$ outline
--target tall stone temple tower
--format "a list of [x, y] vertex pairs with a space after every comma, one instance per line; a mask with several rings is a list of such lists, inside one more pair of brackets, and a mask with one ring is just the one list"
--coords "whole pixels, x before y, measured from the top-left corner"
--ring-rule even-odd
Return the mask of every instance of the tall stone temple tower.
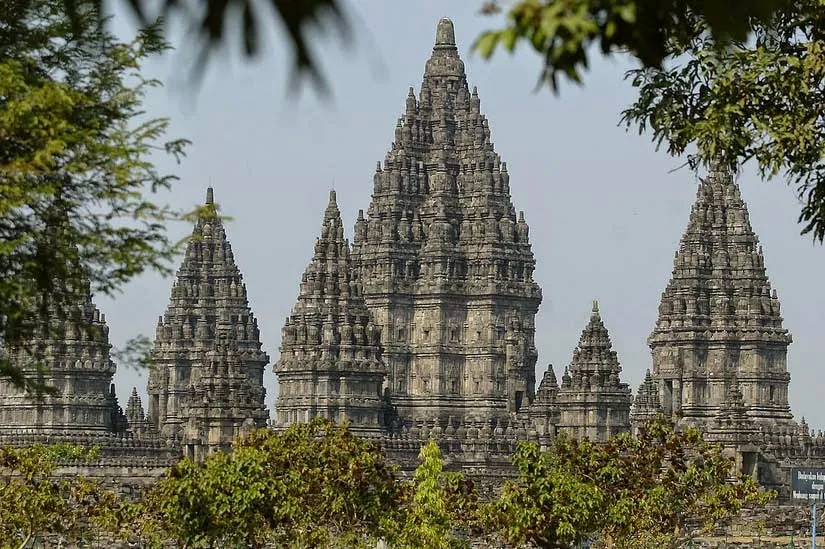
[[40, 398], [17, 387], [4, 377], [0, 377], [0, 435], [10, 435], [17, 430], [28, 430], [44, 435], [82, 436], [123, 432], [126, 428], [125, 418], [117, 402], [112, 382], [116, 367], [110, 357], [109, 331], [105, 317], [93, 303], [88, 283], [83, 288], [66, 289], [77, 296], [77, 304], [64, 311], [49, 305], [49, 327], [39, 325], [34, 332], [30, 343], [20, 348], [4, 349], [10, 362], [21, 369], [23, 375], [57, 390], [57, 394], [45, 394]]
[[619, 433], [628, 431], [630, 427], [629, 417], [632, 400], [631, 392], [628, 385], [620, 381], [621, 368], [616, 353], [613, 349], [608, 331], [601, 318], [597, 301], [594, 301], [589, 321], [582, 333], [569, 367], [565, 368], [561, 386], [555, 399], [560, 413], [557, 430], [578, 438], [585, 437], [595, 441], [605, 441]]
[[685, 423], [707, 428], [718, 418], [741, 405], [750, 421], [763, 426], [794, 426], [788, 400], [789, 375], [786, 363], [787, 349], [792, 337], [784, 327], [776, 290], [772, 290], [766, 271], [762, 249], [750, 223], [747, 209], [731, 173], [713, 168], [699, 186], [687, 227], [675, 256], [672, 278], [663, 292], [656, 326], [648, 341], [653, 355], [653, 376], [659, 388], [659, 403], [666, 414], [682, 418]]
[[364, 299], [381, 331], [388, 392], [402, 421], [436, 418], [440, 421], [505, 417], [527, 406], [534, 396], [536, 353], [534, 342], [534, 321], [542, 294], [533, 277], [535, 262], [530, 246], [527, 223], [511, 202], [507, 168], [493, 148], [488, 121], [481, 113], [478, 93], [468, 86], [463, 63], [458, 54], [452, 21], [445, 18], [438, 23], [434, 48], [426, 66], [418, 98], [410, 88], [404, 113], [396, 125], [394, 142], [375, 172], [372, 200], [365, 216], [361, 211], [355, 225], [353, 257]]
[[381, 357], [380, 330], [374, 323], [365, 303], [352, 266], [349, 243], [344, 237], [344, 230], [334, 191], [330, 191], [329, 203], [323, 217], [321, 234], [316, 242], [313, 257], [302, 278], [297, 302], [283, 329], [279, 360], [275, 366], [279, 381], [279, 395], [276, 407], [276, 427], [321, 416], [337, 421], [350, 420], [352, 431], [363, 436], [380, 436], [385, 426], [384, 416], [386, 405], [382, 395], [386, 369]]
[[93, 303], [90, 285], [87, 280], [78, 287], [64, 287], [63, 305], [57, 307], [54, 302], [46, 305], [48, 325], [38, 323], [29, 343], [4, 349], [5, 357], [29, 379], [34, 380], [55, 391], [39, 395], [23, 390], [5, 377], [0, 377], [0, 446], [20, 447], [61, 442], [98, 448], [100, 458], [82, 473], [111, 482], [113, 471], [126, 477], [117, 479], [136, 486], [150, 484], [176, 459], [176, 449], [162, 442], [152, 428], [146, 425], [140, 400], [135, 393], [129, 403], [125, 414], [118, 404], [113, 379], [116, 367], [110, 355], [109, 331], [105, 317]]
[[218, 449], [226, 449], [236, 435], [248, 428], [265, 426], [269, 415], [264, 404], [263, 371], [270, 359], [262, 349], [257, 321], [250, 308], [242, 275], [235, 262], [231, 247], [213, 201], [212, 188], [207, 191], [206, 207], [198, 219], [171, 292], [169, 307], [158, 321], [148, 384], [150, 424], [166, 439], [180, 442], [186, 455], [197, 457]]

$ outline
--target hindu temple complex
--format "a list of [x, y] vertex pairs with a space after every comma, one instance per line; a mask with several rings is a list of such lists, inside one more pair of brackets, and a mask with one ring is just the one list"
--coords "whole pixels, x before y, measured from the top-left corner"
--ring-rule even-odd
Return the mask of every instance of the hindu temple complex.
[[[477, 90], [469, 86], [451, 20], [438, 21], [435, 42], [419, 90], [410, 89], [387, 152], [375, 168], [371, 202], [356, 215], [350, 243], [333, 190], [325, 207], [319, 203], [319, 230], [311, 260], [297, 284], [296, 304], [284, 322], [278, 356], [274, 363], [266, 353], [241, 272], [220, 217], [207, 207], [196, 224], [170, 293], [169, 305], [158, 319], [145, 407], [136, 389], [123, 412], [116, 400], [106, 318], [97, 310], [88, 291], [73, 314], [54, 317], [54, 328], [43, 340], [49, 380], [60, 392], [37, 400], [0, 380], [0, 443], [20, 445], [59, 440], [101, 445], [104, 463], [124, 477], [151, 478], [181, 456], [196, 458], [228, 449], [233, 439], [253, 428], [280, 428], [318, 416], [349, 422], [354, 433], [377, 440], [389, 456], [403, 465], [413, 463], [424, 440], [439, 440], [449, 466], [488, 478], [505, 477], [516, 441], [530, 439], [548, 446], [559, 432], [602, 442], [619, 433], [637, 430], [647, 419], [661, 413], [697, 428], [735, 457], [738, 468], [785, 495], [792, 466], [825, 466], [825, 440], [789, 412], [787, 350], [793, 338], [783, 326], [778, 295], [768, 279], [764, 255], [733, 174], [713, 168], [700, 183], [660, 301], [658, 318], [648, 341], [653, 358], [636, 396], [622, 379], [622, 366], [596, 301], [568, 364], [536, 371], [535, 321], [542, 301], [527, 216], [513, 205], [507, 164], [496, 153]], [[266, 409], [263, 373], [273, 366], [280, 385], [275, 411]], [[27, 371], [27, 354], [7, 348], [7, 354]], [[586, 317], [588, 303], [570, 313]], [[213, 190], [207, 190], [206, 206], [214, 205]]]

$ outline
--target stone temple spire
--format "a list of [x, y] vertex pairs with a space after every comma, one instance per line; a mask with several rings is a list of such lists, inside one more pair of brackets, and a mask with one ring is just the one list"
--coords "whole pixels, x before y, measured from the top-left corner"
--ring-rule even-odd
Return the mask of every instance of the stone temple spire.
[[57, 394], [45, 394], [40, 398], [17, 387], [4, 378], [0, 379], [0, 435], [11, 435], [16, 429], [24, 429], [34, 434], [66, 436], [121, 431], [125, 423], [115, 395], [113, 380], [115, 365], [110, 357], [109, 331], [105, 317], [93, 303], [89, 284], [86, 280], [79, 288], [65, 288], [66, 295], [57, 301], [67, 301], [67, 307], [47, 304], [49, 326], [37, 326], [29, 343], [17, 348], [3, 349], [9, 361], [21, 369], [22, 374], [57, 390]]
[[424, 84], [433, 91], [444, 89], [438, 82], [438, 78], [445, 78], [457, 81], [466, 80], [464, 63], [459, 56], [455, 38], [455, 32], [453, 22], [448, 18], [444, 17], [437, 23], [435, 41], [431, 56], [427, 62], [424, 75]]
[[126, 417], [130, 426], [134, 424], [143, 423], [145, 419], [145, 414], [139, 394], [136, 387], [133, 387], [133, 390], [128, 401], [126, 411]]
[[557, 398], [560, 410], [559, 430], [577, 437], [585, 436], [593, 440], [603, 441], [620, 432], [630, 430], [629, 415], [632, 397], [628, 385], [620, 381], [621, 368], [616, 353], [613, 349], [609, 334], [601, 318], [597, 301], [594, 301], [589, 322], [582, 333], [568, 370], [569, 382], [562, 385]]
[[[721, 445], [730, 456], [734, 457], [736, 470], [755, 477], [759, 477], [759, 448], [755, 445], [760, 439], [765, 426], [753, 421], [748, 414], [743, 394], [736, 379], [732, 378], [729, 382], [727, 391], [721, 404], [716, 411], [714, 418], [704, 424], [703, 436], [708, 442]], [[788, 424], [786, 428], [792, 426]]]
[[528, 410], [530, 419], [540, 436], [545, 436], [551, 439], [554, 437], [559, 420], [558, 395], [560, 389], [558, 383], [552, 364], [549, 364], [537, 389], [535, 397]]
[[766, 272], [762, 248], [751, 226], [747, 209], [731, 173], [714, 167], [699, 185], [686, 230], [675, 256], [672, 277], [662, 295], [656, 326], [648, 340], [653, 356], [653, 376], [659, 386], [661, 400], [665, 413], [681, 417], [687, 423], [700, 425], [712, 420], [723, 404], [734, 379], [738, 380], [748, 415], [754, 420], [769, 423], [792, 421], [787, 391], [790, 378], [785, 357], [792, 337], [784, 327], [776, 291], [772, 289]]
[[481, 112], [478, 92], [468, 86], [464, 63], [459, 56], [453, 23], [445, 18], [438, 21], [432, 53], [427, 61], [418, 95], [410, 88], [402, 115], [397, 122], [391, 147], [374, 172], [372, 200], [366, 213], [360, 211], [355, 226], [353, 255], [366, 302], [381, 330], [390, 393], [403, 419], [437, 419], [444, 425], [449, 415], [459, 421], [468, 417], [507, 416], [533, 400], [535, 389], [534, 321], [542, 293], [533, 278], [535, 263], [530, 244], [528, 224], [511, 203], [509, 170], [494, 149], [488, 120]]
[[[225, 318], [236, 342], [231, 351], [239, 369], [248, 379], [248, 395], [254, 396], [256, 402], [238, 404], [243, 413], [237, 419], [243, 422], [247, 417], [246, 409], [253, 404], [259, 410], [264, 410], [263, 371], [269, 359], [262, 347], [257, 322], [249, 306], [246, 289], [214, 202], [212, 188], [207, 191], [206, 206], [197, 220], [183, 260], [172, 288], [169, 306], [158, 322], [148, 385], [150, 422], [168, 439], [181, 440], [184, 419], [192, 416], [184, 410], [192, 386], [210, 365], [210, 355], [218, 342], [218, 321]], [[266, 422], [263, 415], [254, 413], [256, 426], [263, 427]]]
[[558, 393], [559, 388], [556, 376], [552, 364], [549, 364], [536, 392], [535, 402], [554, 402]]
[[125, 415], [129, 430], [135, 434], [141, 436], [150, 431], [151, 427], [146, 417], [142, 402], [135, 386], [128, 400]]
[[385, 402], [381, 391], [387, 371], [381, 357], [380, 330], [374, 323], [361, 294], [361, 289], [352, 266], [349, 244], [345, 238], [340, 214], [336, 201], [335, 191], [331, 191], [328, 205], [324, 214], [321, 233], [316, 242], [313, 257], [302, 278], [297, 301], [284, 327], [279, 359], [274, 368], [279, 380], [279, 393], [276, 405], [276, 426], [285, 426], [290, 423], [306, 421], [315, 416], [327, 417], [336, 421], [350, 420], [354, 432], [364, 435], [379, 435], [384, 425]]
[[644, 379], [639, 388], [634, 401], [630, 417], [633, 428], [635, 432], [644, 427], [645, 423], [659, 414], [663, 411], [661, 406], [659, 392], [658, 388], [648, 368]]

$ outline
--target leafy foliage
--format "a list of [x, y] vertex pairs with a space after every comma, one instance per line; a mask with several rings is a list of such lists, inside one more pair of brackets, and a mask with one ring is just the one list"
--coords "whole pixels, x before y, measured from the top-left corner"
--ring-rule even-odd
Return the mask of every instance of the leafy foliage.
[[[561, 454], [541, 451], [536, 443], [520, 443], [513, 458], [514, 464], [519, 472], [519, 481], [505, 483], [501, 498], [488, 508], [489, 522], [497, 527], [505, 539], [516, 545], [532, 543], [539, 547], [552, 548], [567, 548], [586, 540], [593, 531], [604, 503], [604, 495], [601, 488], [574, 468], [574, 464], [565, 462]], [[598, 447], [586, 441], [578, 442], [559, 436], [556, 448], [560, 448], [563, 444], [580, 444], [581, 456], [598, 452]]]
[[[598, 44], [602, 54], [609, 55], [618, 52], [630, 53], [645, 67], [660, 67], [670, 53], [669, 45], [672, 39], [683, 39], [697, 17], [702, 18], [710, 35], [718, 41], [746, 40], [752, 20], [769, 21], [772, 15], [786, 4], [785, 0], [753, 0], [748, 2], [733, 4], [703, 0], [520, 0], [508, 10], [506, 26], [502, 29], [485, 32], [476, 40], [475, 49], [489, 59], [499, 45], [512, 52], [523, 40], [545, 59], [539, 84], [548, 83], [554, 91], [558, 91], [558, 75], [562, 74], [574, 82], [581, 83], [581, 72], [588, 67], [592, 46]], [[482, 11], [489, 14], [500, 13], [499, 2], [493, 1], [484, 4]]]
[[803, 205], [799, 219], [804, 233], [821, 242], [825, 239], [825, 29], [825, 8], [820, 0], [801, 0], [788, 4], [769, 21], [755, 18], [748, 21], [753, 40], [746, 42], [720, 43], [703, 31], [709, 22], [698, 15], [687, 22], [692, 31], [668, 44], [668, 54], [673, 60], [667, 68], [632, 70], [627, 76], [639, 92], [638, 98], [622, 115], [627, 127], [650, 132], [657, 147], [664, 146], [671, 155], [681, 155], [695, 147], [697, 155], [689, 160], [696, 166], [717, 162], [730, 169], [754, 159], [762, 179], [783, 175], [794, 186]]
[[88, 539], [102, 530], [113, 530], [118, 521], [122, 505], [117, 494], [103, 489], [97, 483], [78, 476], [72, 478], [55, 476], [57, 464], [63, 462], [95, 460], [98, 454], [95, 448], [89, 450], [73, 445], [62, 444], [49, 446], [34, 446], [21, 449], [0, 447], [0, 549], [18, 549], [53, 535], [65, 542], [77, 542]]
[[151, 366], [152, 361], [151, 352], [153, 341], [146, 336], [141, 334], [127, 341], [122, 347], [112, 350], [111, 355], [113, 360], [121, 367], [125, 366], [138, 369]]
[[466, 542], [455, 535], [455, 530], [463, 528], [467, 534], [474, 528], [478, 506], [478, 499], [474, 485], [459, 473], [445, 471], [440, 449], [435, 441], [431, 440], [422, 449], [419, 456], [422, 462], [416, 470], [413, 481], [406, 485], [406, 502], [403, 509], [402, 522], [395, 535], [391, 536], [391, 545], [400, 549], [415, 549], [422, 547], [437, 549], [453, 549], [467, 546]]
[[218, 543], [260, 547], [266, 543], [294, 547], [354, 547], [389, 535], [388, 528], [395, 523], [401, 495], [392, 470], [374, 443], [355, 437], [347, 428], [317, 417], [308, 424], [294, 424], [281, 434], [259, 429], [236, 441], [231, 453], [212, 454], [200, 465], [186, 459], [177, 464], [146, 498], [137, 530], [158, 539], [172, 538], [182, 547], [211, 547]]
[[675, 429], [666, 418], [660, 417], [650, 421], [638, 436], [620, 435], [604, 445], [560, 436], [549, 453], [540, 451], [535, 443], [521, 443], [513, 460], [520, 473], [518, 481], [506, 484], [500, 499], [492, 504], [488, 510], [491, 520], [513, 544], [531, 542], [540, 547], [561, 548], [595, 537], [602, 539], [606, 547], [626, 548], [678, 547], [692, 536], [694, 526], [706, 531], [738, 512], [744, 505], [763, 504], [774, 497], [774, 493], [760, 492], [752, 477], [741, 475], [733, 482], [729, 482], [733, 461], [723, 454], [720, 447], [706, 443], [696, 429]]
[[[188, 25], [190, 31], [188, 35], [199, 41], [201, 47], [199, 68], [203, 68], [209, 53], [226, 42], [232, 15], [240, 15], [235, 33], [241, 39], [246, 57], [253, 57], [261, 52], [261, 19], [267, 17], [270, 12], [286, 32], [293, 51], [292, 64], [296, 75], [291, 80], [293, 86], [300, 81], [298, 77], [305, 74], [311, 77], [317, 89], [323, 92], [327, 91], [327, 84], [312, 53], [309, 32], [314, 26], [323, 29], [326, 20], [346, 44], [351, 40], [351, 26], [339, 0], [269, 0], [258, 6], [251, 0], [199, 0], [198, 9], [191, 9], [192, 5], [176, 0], [161, 0], [160, 11], [155, 16], [165, 17], [182, 16]], [[144, 26], [153, 19], [146, 8], [159, 4], [149, 0], [124, 0]], [[62, 0], [71, 15], [78, 14], [78, 4], [82, 4], [83, 0]], [[101, 10], [104, 0], [92, 0], [97, 10]]]
[[[0, 269], [5, 274], [0, 282], [0, 338], [7, 348], [26, 348], [35, 362], [41, 359], [36, 346], [29, 344], [35, 332], [50, 329], [50, 319], [72, 316], [87, 290], [113, 295], [131, 279], [148, 269], [170, 272], [169, 262], [178, 250], [165, 231], [166, 221], [188, 217], [184, 213], [154, 201], [147, 194], [170, 188], [176, 177], [158, 172], [153, 160], [158, 152], [181, 158], [186, 140], [165, 141], [169, 120], [145, 118], [141, 107], [147, 91], [161, 83], [141, 76], [141, 62], [168, 49], [159, 22], [145, 27], [132, 42], [124, 43], [105, 30], [90, 0], [77, 0], [74, 21], [70, 21], [61, 0], [10, 0], [0, 3]], [[43, 389], [34, 381], [22, 378], [17, 367], [4, 359], [0, 365], [0, 373], [31, 389]]]
[[[696, 0], [519, 0], [509, 9], [505, 28], [482, 33], [475, 46], [485, 57], [490, 57], [499, 44], [512, 52], [518, 42], [527, 41], [545, 59], [545, 65], [540, 82], [548, 82], [556, 90], [559, 72], [575, 82], [581, 82], [581, 70], [587, 68], [591, 46], [598, 43], [604, 55], [619, 51], [631, 52], [645, 67], [659, 67], [668, 54], [668, 41], [672, 35], [681, 35], [695, 14], [705, 19], [713, 36], [720, 39], [744, 40], [748, 35], [751, 20], [768, 21], [775, 12], [786, 6], [789, 0], [754, 0], [733, 6], [720, 2]], [[310, 28], [317, 27], [324, 33], [326, 21], [338, 32], [345, 43], [352, 39], [351, 23], [339, 0], [269, 0], [260, 7], [250, 0], [201, 0], [193, 6], [174, 0], [161, 0], [159, 16], [181, 15], [187, 22], [191, 32], [201, 43], [201, 62], [205, 61], [210, 51], [226, 43], [228, 36], [235, 35], [240, 38], [246, 56], [253, 57], [261, 51], [261, 29], [265, 17], [259, 9], [271, 9], [275, 19], [285, 30], [293, 51], [292, 63], [297, 75], [308, 74], [320, 91], [328, 91], [311, 48]], [[124, 0], [131, 10], [144, 24], [152, 19], [148, 14], [149, 0]], [[499, 0], [481, 2], [481, 13], [498, 15], [502, 10]], [[76, 13], [79, 0], [62, 0], [70, 14]], [[232, 15], [237, 15], [237, 28], [231, 29]], [[104, 0], [93, 0], [99, 9]]]

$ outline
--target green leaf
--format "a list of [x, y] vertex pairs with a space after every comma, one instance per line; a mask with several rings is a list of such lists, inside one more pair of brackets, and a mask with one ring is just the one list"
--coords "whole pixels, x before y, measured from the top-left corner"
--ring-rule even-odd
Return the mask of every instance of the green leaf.
[[488, 31], [483, 33], [478, 37], [473, 46], [473, 49], [477, 52], [484, 58], [488, 58], [492, 56], [499, 41], [500, 37], [499, 33], [492, 31]]

